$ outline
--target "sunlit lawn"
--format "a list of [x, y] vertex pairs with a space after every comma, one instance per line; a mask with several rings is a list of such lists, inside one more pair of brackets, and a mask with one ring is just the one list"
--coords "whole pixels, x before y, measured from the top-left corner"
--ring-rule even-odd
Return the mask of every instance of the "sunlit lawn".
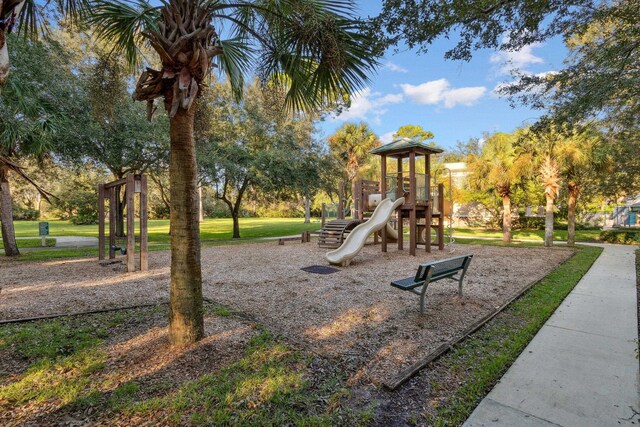
[[[254, 238], [271, 237], [298, 234], [306, 230], [316, 230], [320, 228], [320, 220], [312, 220], [311, 224], [304, 224], [303, 218], [240, 218], [240, 232], [242, 238]], [[207, 240], [232, 239], [232, 218], [216, 218], [214, 219], [206, 219], [201, 225], [201, 240]], [[50, 236], [77, 236], [98, 237], [98, 225], [74, 225], [67, 221], [49, 221]], [[169, 233], [169, 220], [149, 220], [149, 242], [170, 242]], [[31, 237], [38, 236], [38, 221], [15, 221], [16, 237]], [[139, 224], [136, 220], [136, 229]]]
[[[310, 224], [304, 224], [303, 218], [240, 218], [240, 224], [241, 238], [256, 238], [280, 236], [297, 234], [307, 230], [318, 230], [320, 226], [320, 221], [314, 218]], [[232, 220], [228, 218], [205, 219], [201, 226], [201, 240], [215, 240], [230, 239], [232, 235]], [[50, 236], [81, 236], [98, 237], [98, 225], [74, 225], [67, 221], [49, 221], [50, 227]], [[169, 220], [149, 220], [149, 242], [169, 243]], [[502, 230], [492, 229], [468, 228], [455, 228], [455, 237], [466, 238], [502, 238]], [[16, 237], [38, 237], [38, 221], [15, 221]], [[513, 230], [513, 239], [544, 240], [544, 230]], [[576, 241], [592, 241], [597, 240], [600, 232], [599, 230], [576, 230]], [[554, 240], [567, 240], [567, 230], [554, 230]]]
[[[454, 228], [454, 237], [475, 238], [502, 238], [502, 230], [495, 230], [468, 228]], [[513, 230], [512, 235], [513, 239], [521, 239], [543, 241], [544, 239], [544, 230]], [[583, 242], [599, 240], [598, 239], [601, 230], [576, 230], [576, 241]], [[554, 240], [561, 240], [563, 241], [567, 239], [567, 230], [554, 230]]]

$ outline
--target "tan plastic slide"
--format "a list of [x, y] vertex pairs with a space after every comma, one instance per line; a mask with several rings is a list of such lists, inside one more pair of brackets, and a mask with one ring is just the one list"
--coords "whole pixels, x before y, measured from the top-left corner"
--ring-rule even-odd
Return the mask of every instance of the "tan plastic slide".
[[353, 229], [339, 248], [326, 253], [325, 258], [331, 264], [335, 265], [348, 266], [350, 262], [361, 250], [364, 246], [369, 235], [378, 231], [387, 225], [389, 220], [396, 209], [404, 203], [404, 198], [400, 198], [393, 202], [388, 198], [379, 203], [369, 220], [359, 225]]

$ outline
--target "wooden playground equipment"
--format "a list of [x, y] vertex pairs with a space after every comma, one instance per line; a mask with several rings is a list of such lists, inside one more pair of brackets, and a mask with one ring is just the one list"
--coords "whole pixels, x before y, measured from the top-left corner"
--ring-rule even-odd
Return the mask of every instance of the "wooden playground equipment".
[[[340, 246], [350, 231], [359, 224], [367, 220], [369, 215], [384, 198], [395, 200], [400, 197], [404, 197], [405, 201], [396, 211], [396, 218], [390, 222], [396, 224], [398, 250], [404, 250], [403, 231], [405, 221], [409, 222], [409, 253], [415, 256], [418, 245], [424, 246], [425, 252], [430, 252], [432, 245], [438, 246], [439, 250], [444, 250], [444, 241], [445, 209], [443, 184], [431, 185], [431, 168], [430, 155], [442, 153], [442, 150], [408, 138], [399, 138], [370, 152], [381, 157], [381, 181], [362, 180], [357, 182], [353, 201], [355, 209], [355, 217], [351, 219], [338, 219], [324, 223], [319, 242], [320, 247], [335, 248]], [[386, 229], [382, 229], [380, 233], [382, 244], [382, 251], [386, 253], [389, 240]], [[416, 171], [416, 162], [420, 157], [424, 158], [425, 173], [419, 175]], [[390, 172], [388, 163], [389, 159], [396, 161], [396, 172]], [[432, 241], [431, 231], [435, 231], [436, 238]], [[406, 163], [408, 163], [408, 170], [404, 170]], [[377, 233], [374, 237], [377, 243], [378, 238]]]
[[[114, 259], [118, 250], [126, 257], [127, 272], [135, 272], [135, 194], [139, 193], [140, 245], [140, 271], [148, 271], [148, 227], [147, 222], [148, 218], [147, 203], [147, 176], [140, 174], [127, 174], [125, 178], [107, 183], [98, 185], [99, 231], [99, 260], [103, 260], [105, 256], [105, 199], [109, 199], [109, 259]], [[116, 194], [121, 186], [125, 187], [126, 211], [126, 247], [121, 247], [116, 244]]]
[[[444, 185], [440, 184], [432, 191], [431, 185], [431, 167], [430, 156], [443, 151], [418, 141], [405, 138], [401, 138], [372, 150], [371, 153], [381, 156], [381, 194], [394, 200], [398, 197], [405, 197], [405, 203], [399, 207], [396, 213], [397, 217], [398, 237], [397, 242], [399, 250], [403, 250], [403, 227], [405, 218], [409, 220], [409, 255], [415, 255], [418, 244], [424, 245], [426, 252], [430, 252], [432, 243], [431, 236], [431, 230], [436, 230], [436, 244], [440, 250], [444, 250]], [[420, 156], [424, 157], [425, 174], [416, 173], [416, 161]], [[396, 160], [397, 168], [396, 173], [388, 172], [387, 163], [388, 158]], [[384, 228], [381, 233], [382, 241], [382, 251], [387, 252], [387, 234]], [[409, 161], [409, 170], [405, 172], [403, 168], [405, 158]]]

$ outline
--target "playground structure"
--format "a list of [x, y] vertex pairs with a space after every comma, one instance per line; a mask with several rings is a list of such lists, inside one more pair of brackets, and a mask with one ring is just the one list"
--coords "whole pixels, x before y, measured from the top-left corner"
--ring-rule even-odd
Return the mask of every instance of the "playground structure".
[[[426, 252], [431, 252], [431, 245], [436, 245], [440, 250], [444, 250], [444, 230], [445, 218], [444, 187], [442, 183], [432, 185], [430, 155], [442, 153], [441, 149], [407, 138], [399, 138], [370, 152], [381, 157], [381, 181], [360, 180], [356, 184], [356, 190], [353, 199], [355, 215], [351, 220], [335, 220], [326, 223], [320, 233], [320, 247], [338, 247], [348, 241], [348, 236], [360, 224], [369, 220], [371, 214], [383, 200], [388, 198], [393, 202], [402, 198], [404, 202], [395, 207], [395, 221], [390, 214], [389, 220], [396, 225], [395, 229], [390, 225], [380, 228], [382, 251], [386, 253], [388, 244], [392, 240], [396, 240], [399, 251], [404, 249], [403, 234], [405, 221], [409, 222], [409, 253], [414, 256], [419, 245], [423, 245]], [[420, 174], [416, 171], [417, 160], [422, 157], [424, 161], [424, 173]], [[389, 165], [389, 159], [395, 160], [395, 173]], [[435, 231], [435, 238], [432, 242], [431, 231]], [[379, 237], [375, 234], [376, 244]]]
[[[105, 259], [105, 199], [109, 199], [109, 259], [114, 259], [118, 250], [126, 257], [127, 272], [135, 272], [135, 194], [139, 193], [140, 243], [140, 271], [148, 271], [148, 227], [147, 222], [148, 218], [147, 203], [147, 176], [140, 174], [127, 174], [125, 178], [107, 183], [98, 185], [99, 235], [99, 260]], [[123, 185], [125, 189], [126, 211], [126, 247], [116, 246], [116, 194]]]

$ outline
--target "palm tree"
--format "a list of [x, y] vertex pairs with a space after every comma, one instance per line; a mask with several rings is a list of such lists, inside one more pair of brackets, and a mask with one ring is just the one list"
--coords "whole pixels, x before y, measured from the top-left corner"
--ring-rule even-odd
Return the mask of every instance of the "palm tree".
[[196, 163], [194, 140], [195, 100], [205, 88], [205, 80], [214, 66], [225, 73], [236, 97], [242, 97], [245, 73], [257, 70], [262, 80], [287, 85], [287, 106], [293, 109], [314, 109], [361, 87], [376, 64], [366, 39], [358, 33], [349, 2], [316, 0], [168, 0], [157, 6], [146, 0], [97, 0], [91, 19], [100, 38], [113, 43], [116, 52], [123, 54], [132, 65], [138, 63], [138, 47], [149, 46], [159, 55], [160, 69], [146, 68], [137, 82], [133, 99], [147, 102], [149, 116], [153, 115], [155, 99], [161, 98], [170, 118], [170, 153], [171, 247], [170, 340], [173, 345], [198, 341], [204, 334], [203, 322]]
[[602, 142], [594, 128], [587, 126], [574, 126], [566, 124], [561, 127], [550, 125], [537, 131], [527, 131], [525, 137], [528, 141], [528, 150], [538, 161], [538, 172], [545, 194], [546, 201], [545, 214], [545, 232], [544, 243], [546, 247], [551, 247], [553, 243], [554, 217], [554, 206], [561, 188], [562, 181], [567, 182], [568, 198], [568, 245], [575, 245], [575, 222], [576, 206], [580, 191], [581, 182], [590, 174], [596, 174], [606, 169], [610, 164], [609, 158], [604, 151]]
[[502, 199], [503, 209], [503, 240], [506, 244], [511, 242], [512, 215], [511, 208], [511, 196], [515, 185], [520, 182], [531, 173], [531, 160], [530, 155], [518, 149], [516, 145], [517, 135], [501, 133], [495, 133], [484, 142], [480, 156], [472, 155], [469, 162], [470, 176], [470, 185], [480, 191], [492, 190]]
[[598, 131], [593, 126], [575, 127], [568, 137], [562, 139], [556, 150], [556, 157], [559, 163], [560, 175], [567, 184], [568, 196], [567, 207], [568, 211], [567, 220], [567, 245], [575, 246], [576, 206], [584, 182], [592, 177], [598, 178], [603, 172], [609, 172], [613, 165], [612, 159], [608, 152], [608, 147]]
[[[331, 152], [345, 165], [347, 180], [351, 183], [352, 191], [352, 200], [356, 201], [356, 180], [361, 167], [366, 161], [369, 156], [369, 151], [381, 144], [377, 136], [364, 122], [360, 123], [346, 123], [331, 136], [328, 139]], [[354, 215], [355, 205], [352, 205], [352, 216]]]

